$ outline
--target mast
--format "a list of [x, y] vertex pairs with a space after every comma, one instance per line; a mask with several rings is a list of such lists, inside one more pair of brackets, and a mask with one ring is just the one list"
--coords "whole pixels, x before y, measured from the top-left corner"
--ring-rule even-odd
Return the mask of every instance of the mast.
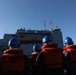
[[46, 21], [44, 19], [44, 30], [46, 30]]
[[52, 31], [52, 21], [50, 21], [50, 31]]

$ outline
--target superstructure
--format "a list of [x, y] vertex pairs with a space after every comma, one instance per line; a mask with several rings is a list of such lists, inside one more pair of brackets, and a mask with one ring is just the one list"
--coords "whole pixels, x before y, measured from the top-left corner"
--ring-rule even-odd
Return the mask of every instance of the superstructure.
[[33, 50], [32, 49], [32, 48], [35, 43], [39, 43], [41, 47], [42, 43], [42, 38], [46, 35], [50, 36], [54, 42], [56, 42], [59, 46], [61, 49], [63, 46], [63, 38], [62, 33], [60, 28], [57, 28], [51, 31], [47, 30], [33, 30], [29, 29], [27, 30], [24, 28], [20, 28], [19, 30], [18, 28], [15, 34], [4, 34], [4, 35], [3, 39], [0, 39], [0, 46], [1, 50], [0, 51], [0, 56], [4, 50], [8, 48], [8, 42], [10, 38], [15, 37], [19, 39], [21, 43], [20, 48], [23, 49], [24, 53], [25, 54], [29, 56]]

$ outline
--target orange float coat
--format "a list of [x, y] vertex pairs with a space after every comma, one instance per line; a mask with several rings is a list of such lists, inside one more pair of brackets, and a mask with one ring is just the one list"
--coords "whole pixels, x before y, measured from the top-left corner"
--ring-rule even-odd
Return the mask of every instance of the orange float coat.
[[64, 67], [63, 65], [64, 63], [64, 58], [65, 58], [62, 51], [64, 50], [62, 48], [58, 48], [58, 45], [55, 43], [47, 43], [49, 44], [44, 44], [42, 47], [42, 51], [40, 53], [37, 57], [36, 61], [37, 69], [37, 73], [43, 75], [64, 75], [64, 69], [63, 71]]
[[42, 51], [44, 54], [45, 61], [44, 65], [46, 66], [44, 67], [49, 69], [50, 67], [50, 69], [53, 68], [62, 68], [62, 61], [63, 63], [62, 56], [62, 49], [57, 47], [59, 46], [58, 45], [54, 43], [50, 43], [42, 46]]
[[32, 69], [33, 68], [35, 68], [36, 60], [37, 55], [41, 52], [33, 52], [30, 57], [30, 61]]
[[64, 51], [62, 52], [67, 52], [67, 53], [70, 57], [71, 62], [75, 68], [76, 66], [76, 45], [72, 45], [70, 46], [64, 47]]
[[4, 73], [8, 72], [13, 71], [23, 72], [25, 68], [25, 61], [23, 51], [19, 49], [14, 49], [16, 48], [9, 50], [11, 49], [9, 49], [5, 51], [4, 52], [1, 59], [2, 63], [2, 72]]

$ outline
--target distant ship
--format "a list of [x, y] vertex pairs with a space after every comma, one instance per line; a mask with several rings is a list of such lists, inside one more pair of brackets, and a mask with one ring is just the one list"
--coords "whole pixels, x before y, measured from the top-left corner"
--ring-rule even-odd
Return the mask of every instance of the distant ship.
[[15, 34], [4, 34], [4, 35], [3, 39], [0, 39], [0, 56], [4, 50], [8, 48], [8, 42], [10, 38], [15, 37], [19, 39], [21, 43], [20, 48], [24, 50], [24, 54], [28, 55], [28, 56], [33, 52], [32, 48], [34, 44], [39, 43], [41, 47], [42, 45], [42, 38], [46, 35], [50, 36], [54, 42], [58, 44], [61, 49], [63, 46], [63, 38], [62, 33], [60, 28], [56, 28], [56, 29], [49, 31], [51, 30], [34, 30], [28, 29], [27, 31], [24, 27], [23, 30], [21, 27], [19, 30], [18, 28]]

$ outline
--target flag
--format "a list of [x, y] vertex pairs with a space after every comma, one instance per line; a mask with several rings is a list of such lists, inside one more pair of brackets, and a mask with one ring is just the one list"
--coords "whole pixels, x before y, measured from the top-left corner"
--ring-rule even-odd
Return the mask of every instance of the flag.
[[50, 23], [51, 26], [52, 22], [52, 20]]

